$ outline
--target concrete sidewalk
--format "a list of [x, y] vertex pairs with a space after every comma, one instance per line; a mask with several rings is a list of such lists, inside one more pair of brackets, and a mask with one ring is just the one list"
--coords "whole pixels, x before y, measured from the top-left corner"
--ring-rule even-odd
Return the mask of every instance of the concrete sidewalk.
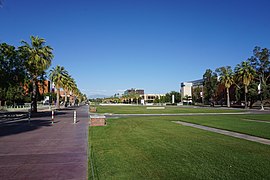
[[174, 121], [175, 123], [196, 128], [221, 134], [234, 137], [251, 141], [256, 142], [263, 144], [270, 145], [270, 140], [268, 139], [258, 137], [245, 134], [235, 132], [226, 130], [219, 129], [201, 125], [190, 123], [185, 122], [181, 121]]
[[[80, 179], [87, 179], [87, 168], [88, 128], [88, 105], [71, 109], [62, 110], [55, 114], [55, 122], [52, 126], [50, 116], [32, 118], [30, 124], [27, 123], [27, 120], [18, 122], [8, 123], [4, 126], [0, 127], [0, 179]], [[73, 113], [75, 109], [77, 112], [77, 120], [80, 121], [76, 124], [73, 124]]]

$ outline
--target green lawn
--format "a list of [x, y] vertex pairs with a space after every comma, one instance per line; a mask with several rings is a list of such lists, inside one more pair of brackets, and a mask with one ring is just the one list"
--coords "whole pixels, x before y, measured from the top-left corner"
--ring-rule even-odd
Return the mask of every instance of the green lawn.
[[270, 121], [270, 114], [258, 114], [256, 115], [244, 115], [243, 114], [242, 119], [247, 120], [253, 120], [266, 121]]
[[[108, 119], [108, 125], [104, 127], [90, 127], [89, 132], [89, 144], [91, 149], [90, 153], [93, 164], [95, 178], [104, 179], [270, 179], [270, 146], [218, 134], [176, 124], [170, 121], [181, 117], [133, 117], [131, 118]], [[89, 162], [89, 177], [92, 178], [91, 164]]]
[[[256, 136], [270, 139], [270, 123], [268, 123], [270, 120], [270, 116], [269, 114], [267, 115], [229, 115], [207, 116], [189, 116], [169, 118], [167, 117], [162, 119], [166, 119], [170, 120], [173, 119], [203, 125], [222, 129], [229, 130], [242, 133]], [[267, 121], [265, 122], [261, 122], [247, 121], [249, 120], [254, 120]]]
[[229, 109], [215, 108], [202, 108], [194, 106], [186, 107], [180, 106], [182, 107], [174, 107], [166, 106], [165, 109], [147, 109], [147, 107], [145, 106], [97, 106], [97, 113], [105, 113], [124, 114], [157, 114], [176, 113], [216, 113], [235, 112], [240, 112], [244, 110], [238, 110], [232, 109], [234, 110]]

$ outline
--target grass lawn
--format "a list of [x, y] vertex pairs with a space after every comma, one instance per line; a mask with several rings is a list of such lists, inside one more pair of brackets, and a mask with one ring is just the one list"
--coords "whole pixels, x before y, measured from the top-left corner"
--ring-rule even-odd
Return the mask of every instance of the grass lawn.
[[215, 108], [202, 108], [193, 106], [187, 107], [182, 107], [184, 106], [178, 107], [171, 107], [166, 106], [165, 109], [147, 109], [147, 107], [145, 106], [97, 106], [97, 113], [105, 113], [124, 114], [157, 114], [176, 113], [216, 113], [235, 112], [240, 112], [244, 110], [238, 110], [232, 109], [234, 110], [229, 109]]
[[[207, 116], [188, 116], [172, 118], [165, 117], [164, 119], [170, 119], [168, 120], [174, 119], [182, 121], [187, 122], [213, 127], [222, 129], [229, 130], [242, 133], [256, 136], [270, 139], [270, 123], [268, 123], [270, 120], [270, 114], [266, 115], [229, 115]], [[266, 122], [255, 122], [254, 120], [267, 121]], [[247, 121], [249, 120], [253, 120], [253, 121]]]
[[241, 117], [245, 120], [253, 120], [266, 121], [270, 121], [270, 114], [259, 114], [255, 115], [244, 115]]
[[[93, 164], [95, 178], [104, 179], [270, 179], [270, 146], [239, 139], [176, 124], [171, 122], [171, 120], [176, 120], [183, 117], [129, 117], [131, 118], [108, 119], [108, 125], [104, 127], [90, 127], [89, 132], [89, 144], [91, 149], [90, 154]], [[89, 162], [89, 177], [92, 178], [91, 164]]]

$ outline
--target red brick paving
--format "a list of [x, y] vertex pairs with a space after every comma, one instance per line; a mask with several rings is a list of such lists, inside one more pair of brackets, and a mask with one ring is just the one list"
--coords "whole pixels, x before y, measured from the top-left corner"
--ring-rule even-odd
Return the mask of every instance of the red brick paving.
[[50, 116], [32, 118], [30, 125], [25, 121], [18, 123], [3, 125], [1, 125], [0, 130], [0, 179], [29, 179], [27, 180], [35, 179], [87, 179], [87, 155], [88, 121], [88, 106], [81, 106], [83, 107], [76, 108], [78, 124], [73, 124], [73, 109], [61, 110], [55, 117], [55, 122], [52, 126]]

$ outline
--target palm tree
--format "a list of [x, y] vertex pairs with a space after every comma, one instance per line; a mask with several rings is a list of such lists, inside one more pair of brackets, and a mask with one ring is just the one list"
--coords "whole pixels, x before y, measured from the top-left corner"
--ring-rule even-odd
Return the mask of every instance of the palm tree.
[[65, 92], [65, 105], [67, 102], [67, 93], [72, 91], [76, 85], [75, 81], [69, 74], [64, 80], [63, 84], [63, 88]]
[[130, 94], [129, 92], [128, 97], [131, 101], [131, 104], [136, 98], [137, 105], [138, 103], [139, 94], [138, 94], [134, 92], [131, 93]]
[[74, 90], [73, 89], [74, 99], [74, 104], [76, 104], [76, 102], [80, 102], [80, 98], [82, 93], [80, 91], [76, 86]]
[[25, 65], [31, 79], [33, 86], [32, 94], [31, 109], [32, 112], [37, 112], [37, 92], [38, 78], [43, 75], [46, 70], [50, 67], [52, 58], [53, 58], [52, 50], [54, 50], [49, 46], [45, 46], [45, 39], [41, 38], [32, 36], [30, 37], [31, 41], [31, 44], [29, 44], [25, 41], [22, 41], [23, 46], [19, 47], [21, 57], [25, 59]]
[[57, 97], [56, 108], [59, 109], [60, 107], [60, 88], [64, 87], [65, 80], [68, 76], [68, 72], [65, 69], [65, 68], [58, 65], [59, 66], [57, 66], [50, 71], [50, 78], [55, 84], [55, 85], [57, 92]]
[[235, 69], [236, 75], [238, 80], [243, 84], [245, 89], [244, 88], [245, 96], [245, 108], [247, 108], [247, 99], [248, 87], [251, 81], [253, 80], [255, 72], [256, 72], [254, 68], [250, 65], [250, 61], [243, 61], [242, 63], [237, 65]]
[[220, 82], [225, 85], [227, 96], [227, 107], [230, 107], [230, 97], [229, 90], [231, 86], [234, 82], [234, 77], [233, 72], [230, 66], [225, 66], [227, 67], [222, 67], [217, 69], [216, 71], [218, 72], [220, 77], [219, 78]]

